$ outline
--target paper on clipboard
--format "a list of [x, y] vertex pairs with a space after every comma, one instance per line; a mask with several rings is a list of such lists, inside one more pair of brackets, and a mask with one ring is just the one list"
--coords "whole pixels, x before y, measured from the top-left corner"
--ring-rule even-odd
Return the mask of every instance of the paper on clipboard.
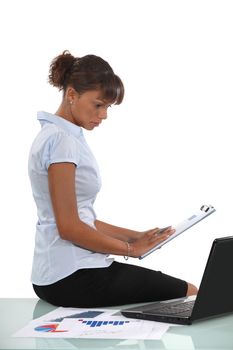
[[216, 211], [214, 207], [210, 205], [203, 205], [199, 210], [187, 219], [175, 226], [174, 227], [176, 231], [175, 232], [175, 233], [152, 249], [143, 255], [138, 258], [142, 259], [161, 247], [191, 227], [199, 222], [204, 219], [211, 214]]

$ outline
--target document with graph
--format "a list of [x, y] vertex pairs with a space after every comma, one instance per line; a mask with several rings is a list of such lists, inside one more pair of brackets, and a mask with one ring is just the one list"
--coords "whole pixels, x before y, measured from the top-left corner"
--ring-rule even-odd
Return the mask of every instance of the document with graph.
[[30, 321], [26, 326], [15, 333], [12, 337], [54, 338], [57, 338], [65, 340], [65, 338], [112, 339], [160, 339], [169, 328], [168, 324], [151, 321], [129, 319], [121, 315], [120, 310], [110, 309], [89, 309], [67, 308], [59, 307], [49, 313], [44, 315], [39, 318]]

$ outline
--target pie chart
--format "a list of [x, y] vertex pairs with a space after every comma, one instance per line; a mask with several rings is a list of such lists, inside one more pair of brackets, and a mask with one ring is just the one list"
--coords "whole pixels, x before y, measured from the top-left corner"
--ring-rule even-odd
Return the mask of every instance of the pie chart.
[[48, 324], [44, 325], [38, 326], [34, 328], [36, 330], [34, 331], [43, 332], [52, 332], [50, 333], [59, 332], [66, 332], [66, 330], [57, 330], [57, 327], [60, 325], [58, 324]]

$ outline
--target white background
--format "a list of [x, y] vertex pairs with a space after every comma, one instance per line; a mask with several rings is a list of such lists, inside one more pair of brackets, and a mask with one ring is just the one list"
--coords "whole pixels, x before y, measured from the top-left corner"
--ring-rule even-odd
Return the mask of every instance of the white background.
[[223, 0], [211, 1], [101, 0], [64, 0], [12, 1], [8, 0], [0, 2], [1, 62], [0, 66], [1, 126], [0, 148], [1, 156], [1, 193], [0, 297], [35, 297], [30, 282], [31, 263], [33, 254], [36, 213], [27, 173], [27, 159], [30, 146], [40, 126], [36, 120], [37, 109], [55, 113], [62, 95], [46, 82], [50, 60], [67, 48], [75, 57], [91, 53], [101, 56], [108, 61], [124, 82], [126, 91], [124, 103], [111, 109], [108, 120], [97, 130], [85, 133], [98, 161], [102, 174], [103, 186], [96, 203], [96, 210], [99, 218], [113, 224], [139, 230], [178, 223], [192, 214], [203, 204], [212, 204], [217, 208], [216, 213], [142, 261], [131, 259], [132, 263], [167, 272], [199, 285], [211, 244], [215, 237], [232, 235], [232, 208], [233, 188], [232, 151], [233, 147], [231, 119], [233, 110], [232, 102], [233, 90], [233, 2]]

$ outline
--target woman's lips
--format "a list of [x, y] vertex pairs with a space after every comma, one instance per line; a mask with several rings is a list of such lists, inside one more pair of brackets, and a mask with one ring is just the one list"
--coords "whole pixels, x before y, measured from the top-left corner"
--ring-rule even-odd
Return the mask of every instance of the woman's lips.
[[101, 123], [101, 121], [92, 121], [91, 123], [95, 125], [95, 126], [99, 126]]

